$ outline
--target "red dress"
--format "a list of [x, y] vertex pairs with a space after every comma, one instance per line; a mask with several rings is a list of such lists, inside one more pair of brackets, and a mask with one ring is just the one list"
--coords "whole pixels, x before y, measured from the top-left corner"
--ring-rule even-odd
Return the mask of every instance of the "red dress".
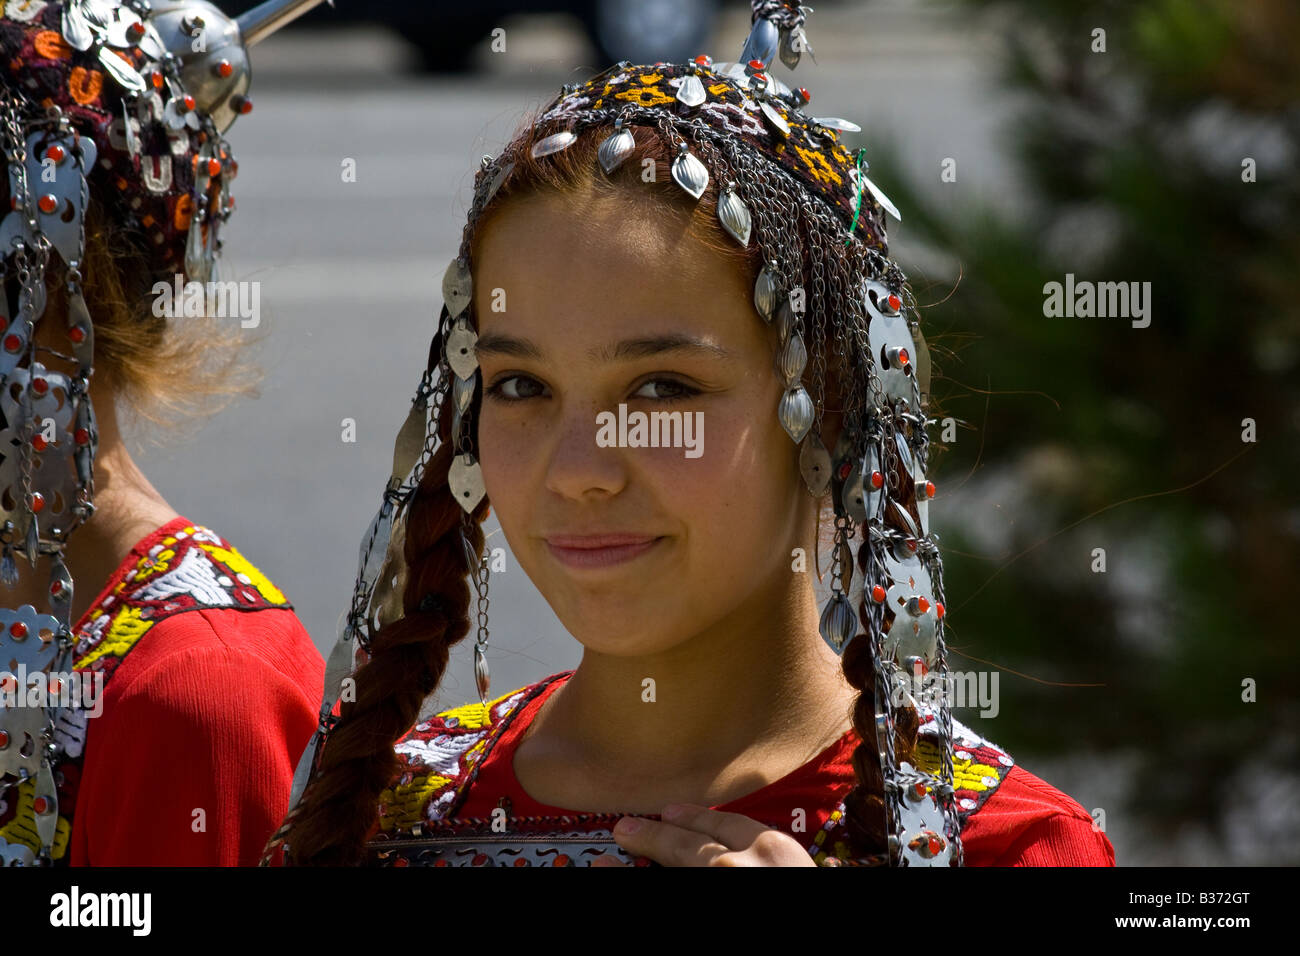
[[[563, 672], [490, 702], [487, 708], [475, 703], [447, 711], [419, 724], [396, 745], [405, 770], [381, 799], [380, 823], [371, 846], [377, 862], [399, 865], [573, 865], [602, 851], [624, 856], [608, 834], [619, 814], [588, 814], [538, 803], [523, 791], [513, 773], [513, 755], [527, 727], [548, 696], [573, 672]], [[1078, 802], [1014, 764], [1009, 755], [954, 719], [954, 779], [966, 866], [1114, 866], [1114, 848]], [[855, 785], [851, 757], [858, 736], [851, 730], [815, 758], [780, 779], [714, 809], [742, 814], [792, 835], [819, 863], [831, 854], [845, 858], [842, 799]], [[922, 723], [917, 760], [929, 770], [939, 754], [932, 720]], [[798, 823], [793, 808], [806, 810]], [[504, 822], [511, 834], [498, 834]]]
[[[103, 674], [102, 713], [59, 722], [56, 737], [60, 758], [54, 769], [58, 800], [54, 863], [77, 865], [253, 865], [286, 811], [295, 762], [315, 728], [324, 675], [323, 659], [282, 593], [225, 540], [180, 516], [138, 542], [76, 625], [75, 670]], [[0, 791], [0, 838], [36, 847], [30, 780]]]

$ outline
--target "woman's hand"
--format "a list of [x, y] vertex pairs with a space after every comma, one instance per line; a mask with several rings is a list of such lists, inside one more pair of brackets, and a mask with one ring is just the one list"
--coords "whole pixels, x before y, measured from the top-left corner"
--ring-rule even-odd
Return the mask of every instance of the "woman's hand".
[[[665, 807], [662, 814], [663, 822], [631, 816], [621, 818], [612, 831], [617, 843], [630, 854], [645, 857], [666, 866], [817, 866], [808, 851], [791, 836], [739, 814], [723, 812], [691, 804], [678, 804]], [[607, 853], [593, 860], [592, 866], [629, 866]]]

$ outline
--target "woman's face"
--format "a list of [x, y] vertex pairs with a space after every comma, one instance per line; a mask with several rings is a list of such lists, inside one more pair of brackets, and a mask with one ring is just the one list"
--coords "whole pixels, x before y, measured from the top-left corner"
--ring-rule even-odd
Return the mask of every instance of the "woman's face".
[[[792, 571], [792, 549], [812, 547], [816, 510], [798, 475], [797, 448], [780, 426], [776, 413], [782, 390], [774, 370], [776, 335], [752, 306], [752, 285], [739, 264], [687, 234], [688, 212], [672, 213], [631, 194], [586, 194], [534, 194], [509, 200], [479, 232], [475, 253], [474, 302], [484, 394], [478, 428], [479, 454], [489, 501], [519, 562], [568, 630], [589, 650], [616, 656], [660, 653], [717, 624], [747, 629], [773, 625], [772, 609], [796, 587], [811, 588], [807, 575]], [[628, 415], [671, 412], [691, 421], [695, 448], [679, 447], [605, 446], [597, 418], [604, 411], [615, 420], [603, 436], [617, 439], [620, 402]], [[582, 537], [604, 534], [637, 536], [648, 544], [594, 551]], [[667, 348], [668, 339], [695, 343]]]

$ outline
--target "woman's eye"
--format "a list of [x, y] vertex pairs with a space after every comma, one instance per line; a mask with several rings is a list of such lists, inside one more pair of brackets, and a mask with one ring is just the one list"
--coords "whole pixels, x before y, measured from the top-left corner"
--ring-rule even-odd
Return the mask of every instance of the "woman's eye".
[[[500, 380], [487, 390], [487, 394], [504, 401], [520, 401], [536, 396], [531, 390], [532, 385], [541, 388], [538, 382], [525, 376], [515, 375]], [[523, 387], [521, 392], [521, 383]]]
[[[634, 397], [641, 397], [664, 402], [678, 401], [699, 394], [699, 390], [677, 380], [669, 378], [660, 378], [647, 381], [634, 393]], [[647, 389], [658, 392], [658, 394], [644, 394]]]

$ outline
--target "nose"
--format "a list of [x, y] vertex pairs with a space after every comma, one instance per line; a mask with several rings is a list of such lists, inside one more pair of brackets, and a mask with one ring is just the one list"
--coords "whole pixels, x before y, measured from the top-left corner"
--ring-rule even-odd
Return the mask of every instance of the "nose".
[[597, 415], [604, 410], [596, 400], [586, 399], [567, 403], [554, 425], [557, 431], [547, 468], [546, 481], [548, 489], [566, 498], [580, 500], [594, 496], [613, 496], [626, 485], [625, 449], [618, 447], [601, 447], [597, 441]]

